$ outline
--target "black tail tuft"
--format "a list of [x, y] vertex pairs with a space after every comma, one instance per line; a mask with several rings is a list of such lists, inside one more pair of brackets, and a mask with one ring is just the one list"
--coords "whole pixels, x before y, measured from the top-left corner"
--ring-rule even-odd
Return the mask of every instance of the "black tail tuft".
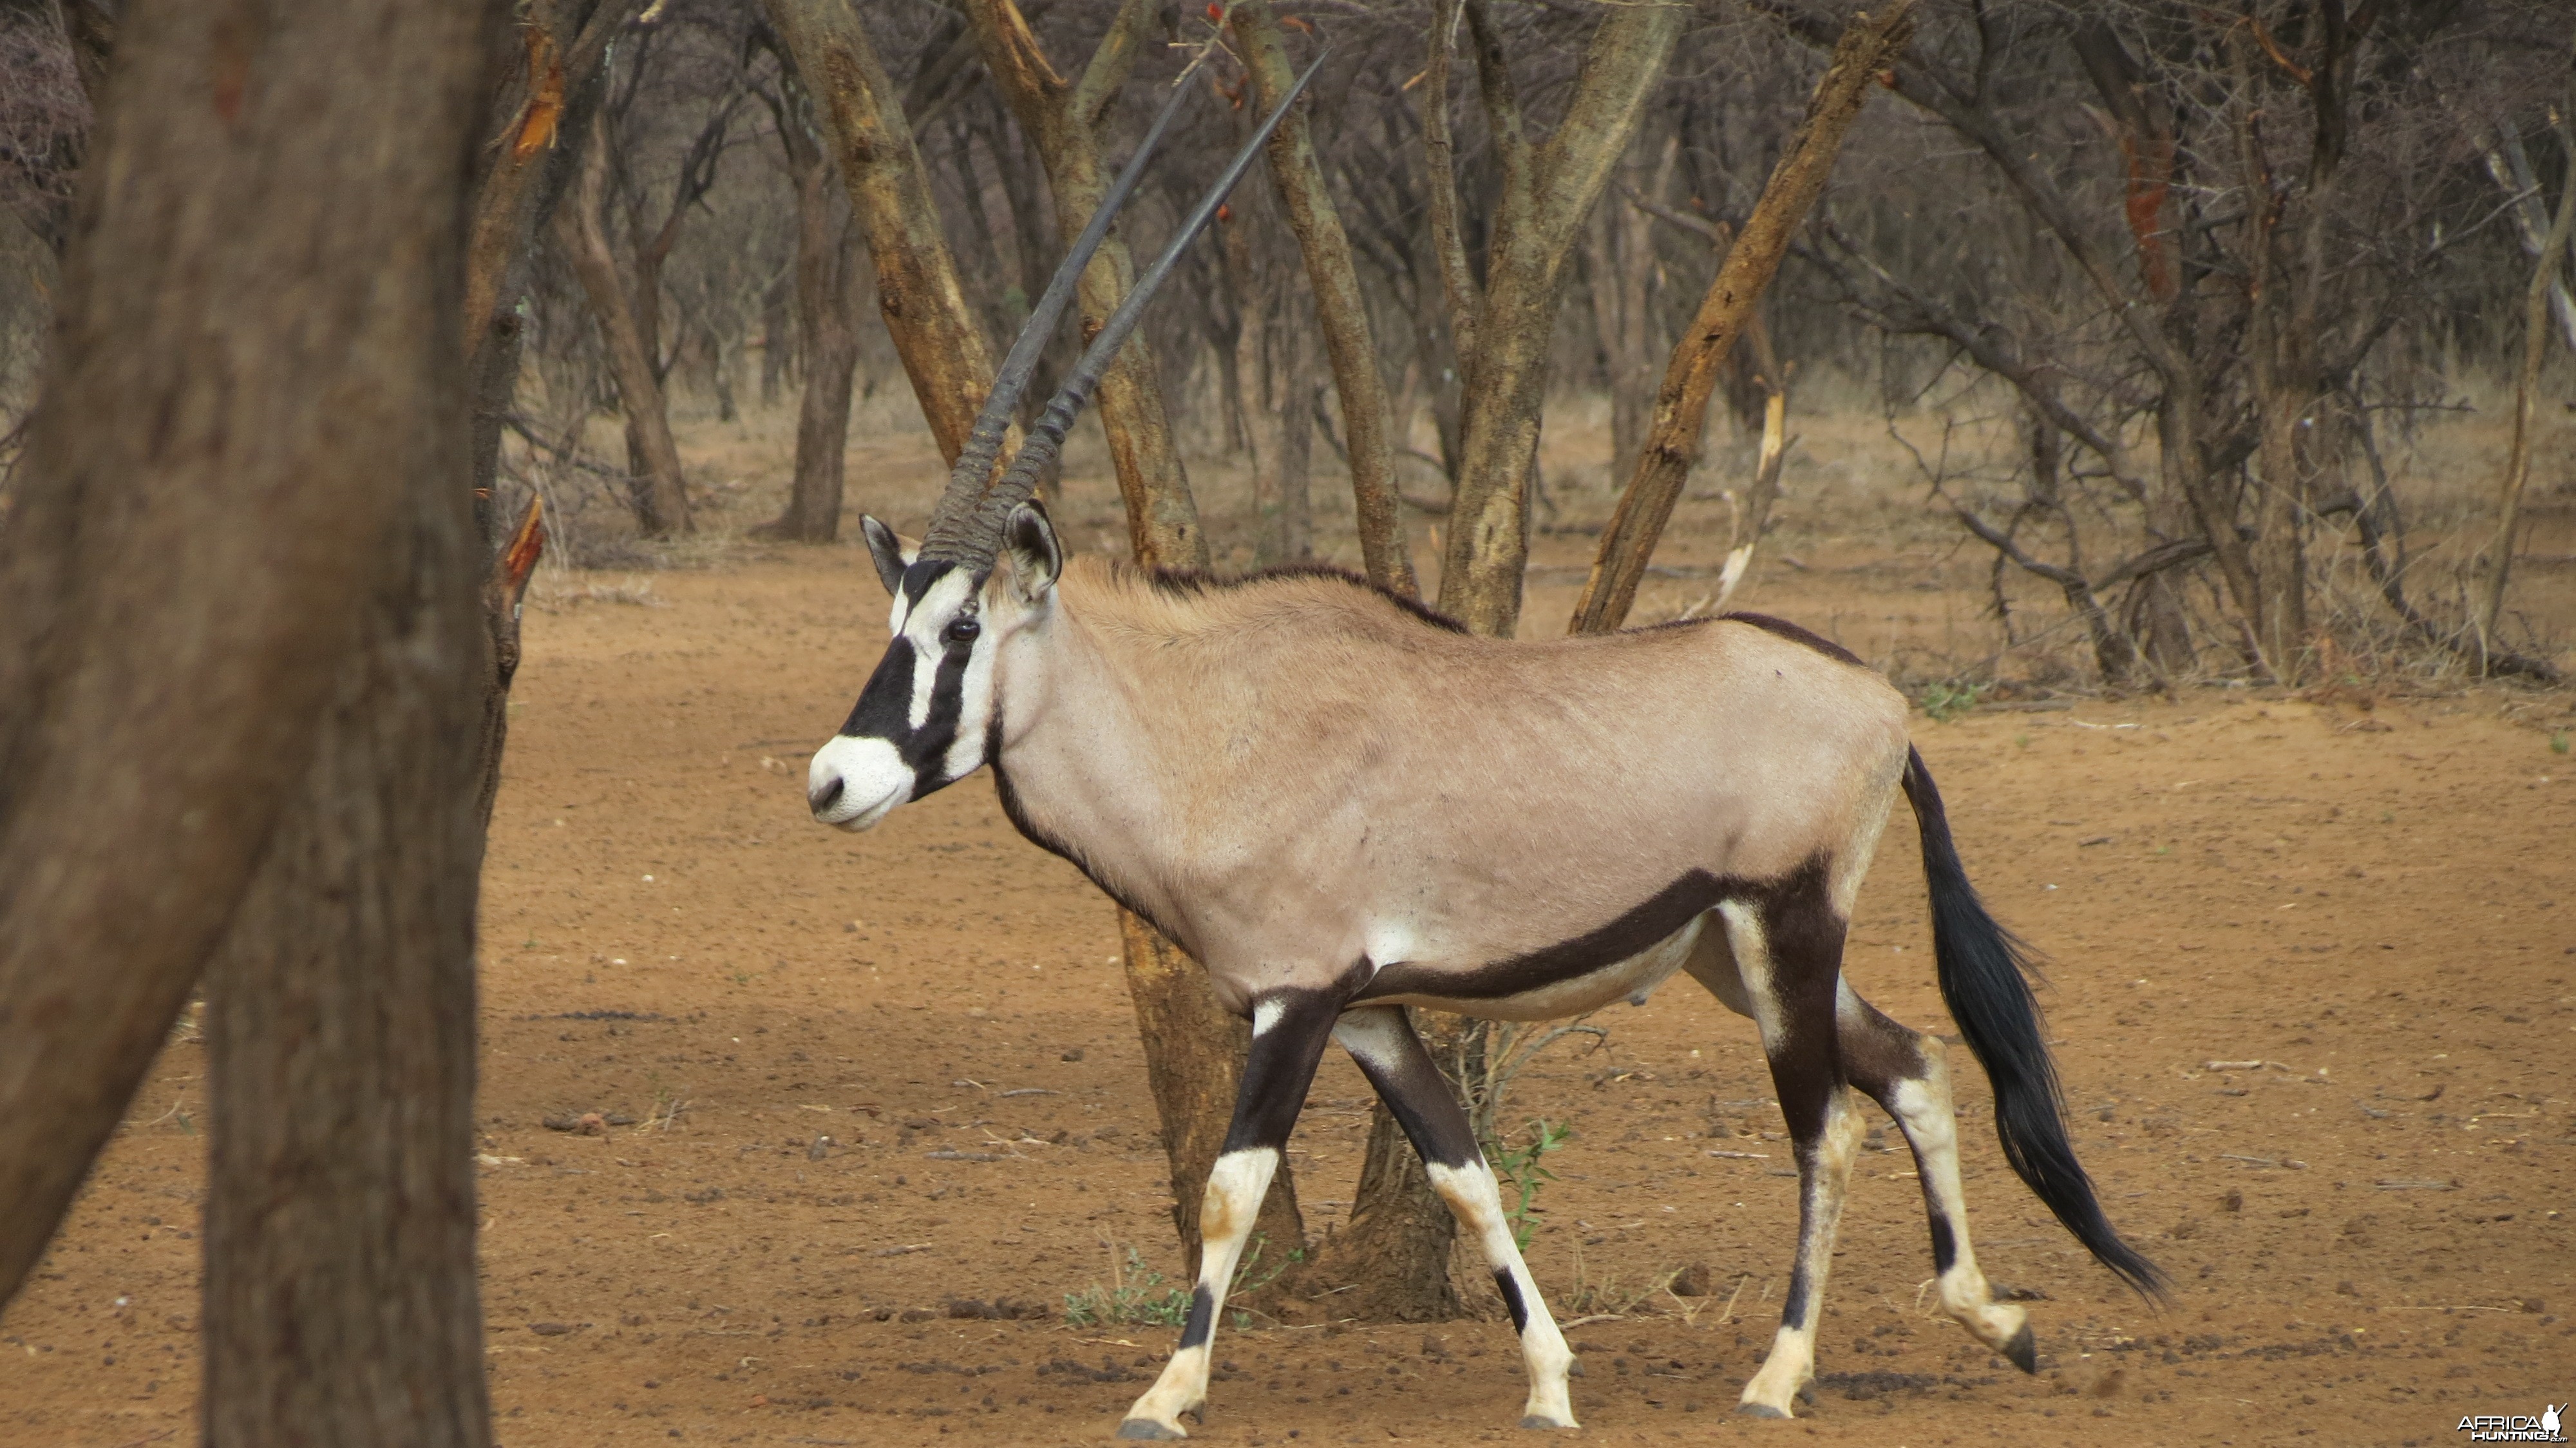
[[1942, 802], [1919, 753], [1911, 750], [1903, 784], [1918, 821], [1931, 910], [1938, 981], [1945, 1003], [1992, 1084], [1997, 1132], [2006, 1159], [2019, 1177], [2096, 1259], [2149, 1299], [2164, 1298], [2167, 1278], [2155, 1264], [2121, 1239], [2108, 1221], [2065, 1132], [2060, 1087], [2025, 972], [2032, 971], [2028, 948], [1990, 915], [1967, 877], [1949, 831]]

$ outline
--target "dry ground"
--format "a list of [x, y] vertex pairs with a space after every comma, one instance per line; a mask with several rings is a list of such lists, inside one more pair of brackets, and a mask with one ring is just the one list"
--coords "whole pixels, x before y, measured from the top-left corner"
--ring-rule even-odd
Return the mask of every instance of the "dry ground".
[[[2576, 1099], [2575, 757], [2552, 748], [2576, 722], [2568, 696], [2507, 691], [2304, 700], [2195, 688], [2169, 700], [2092, 701], [1918, 726], [1973, 871], [2000, 913], [2051, 956], [2050, 1018], [2081, 1148], [2116, 1219], [2177, 1277], [2177, 1301], [2153, 1312], [2088, 1263], [2002, 1166], [1987, 1129], [1984, 1081], [1957, 1055], [1976, 1240], [1991, 1276], [2033, 1294], [2043, 1372], [2024, 1379], [1919, 1305], [1928, 1252], [1905, 1153], [1864, 1155], [1831, 1288], [1813, 1417], [1781, 1426], [1726, 1415], [1767, 1341], [1795, 1225], [1794, 1183], [1752, 1031], [1682, 979], [1642, 1010], [1615, 1009], [1604, 1049], [1556, 1048], [1520, 1081], [1515, 1113], [1571, 1123], [1531, 1255], [1560, 1303], [1619, 1304], [1674, 1267], [1706, 1266], [1714, 1297], [1655, 1296], [1578, 1329], [1580, 1438], [1609, 1443], [2452, 1443], [2459, 1417], [2576, 1398]], [[1105, 903], [1067, 866], [1017, 839], [978, 777], [853, 838], [805, 822], [803, 756], [839, 720], [880, 645], [883, 598], [859, 551], [731, 549], [694, 571], [549, 579], [532, 614], [486, 883], [482, 1176], [493, 1389], [505, 1445], [1097, 1443], [1157, 1366], [1172, 1330], [949, 1316], [952, 1301], [1059, 1304], [1110, 1279], [1117, 1253], [1175, 1272], [1165, 1174]], [[202, 1053], [184, 1034], [157, 1067], [38, 1278], [0, 1320], [0, 1443], [101, 1448], [192, 1440]], [[1508, 1327], [1491, 1319], [1403, 1329], [1330, 1322], [1221, 1332], [1207, 1442], [1509, 1439], [1523, 1387]], [[1973, 621], [1975, 560], [1816, 536], [1758, 601], [1872, 653]], [[1858, 987], [1903, 1020], [1948, 1028], [1932, 985], [1911, 836], [1899, 825], [1863, 898], [1848, 961]], [[1364, 1084], [1338, 1059], [1320, 1077], [1291, 1155], [1312, 1230], [1342, 1219], [1365, 1127]], [[1589, 540], [1546, 543], [1530, 615], [1561, 620]], [[853, 486], [917, 500], [928, 470], [893, 446]], [[595, 1111], [618, 1123], [597, 1137], [547, 1130], [545, 1118]], [[1695, 584], [1659, 579], [1647, 607], [1676, 608]]]

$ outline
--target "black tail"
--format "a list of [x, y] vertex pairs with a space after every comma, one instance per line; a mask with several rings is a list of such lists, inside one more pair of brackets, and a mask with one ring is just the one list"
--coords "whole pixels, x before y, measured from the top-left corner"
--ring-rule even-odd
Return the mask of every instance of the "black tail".
[[1931, 912], [1938, 981], [1945, 1003], [1991, 1082], [1999, 1143], [2011, 1168], [2095, 1258], [2143, 1295], [2161, 1299], [2167, 1282], [2160, 1268], [2120, 1238], [2104, 1214], [2064, 1129], [2060, 1084], [2048, 1053], [2040, 1014], [2024, 973], [2032, 970], [2027, 947], [1990, 915], [1967, 877], [1954, 845], [1941, 799], [1918, 751], [1911, 751], [1902, 784], [1918, 820]]

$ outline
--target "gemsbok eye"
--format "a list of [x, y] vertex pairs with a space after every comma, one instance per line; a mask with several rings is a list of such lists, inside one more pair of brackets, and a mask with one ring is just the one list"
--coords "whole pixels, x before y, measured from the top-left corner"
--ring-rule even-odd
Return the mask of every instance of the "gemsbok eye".
[[974, 618], [961, 618], [951, 622], [942, 633], [946, 642], [953, 644], [969, 643], [980, 634], [980, 624]]

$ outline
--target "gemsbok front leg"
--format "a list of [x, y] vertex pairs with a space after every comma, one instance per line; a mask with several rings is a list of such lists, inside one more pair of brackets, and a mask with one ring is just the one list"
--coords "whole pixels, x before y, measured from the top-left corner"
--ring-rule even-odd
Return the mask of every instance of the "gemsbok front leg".
[[1213, 1338], [1225, 1297], [1264, 1197], [1303, 1104], [1340, 1007], [1340, 998], [1321, 992], [1289, 989], [1258, 998], [1253, 1009], [1253, 1036], [1227, 1140], [1210, 1171], [1200, 1215], [1201, 1261], [1189, 1311], [1175, 1350], [1154, 1385], [1131, 1406], [1116, 1435], [1124, 1439], [1164, 1440], [1187, 1437], [1177, 1419], [1203, 1405], [1209, 1381]]
[[1464, 1227], [1477, 1239], [1521, 1340], [1530, 1386], [1520, 1425], [1525, 1428], [1577, 1428], [1566, 1381], [1572, 1357], [1521, 1254], [1501, 1204], [1497, 1179], [1484, 1158], [1466, 1115], [1399, 1006], [1373, 1006], [1346, 1012], [1333, 1032], [1393, 1112], [1425, 1164], [1430, 1181]]

